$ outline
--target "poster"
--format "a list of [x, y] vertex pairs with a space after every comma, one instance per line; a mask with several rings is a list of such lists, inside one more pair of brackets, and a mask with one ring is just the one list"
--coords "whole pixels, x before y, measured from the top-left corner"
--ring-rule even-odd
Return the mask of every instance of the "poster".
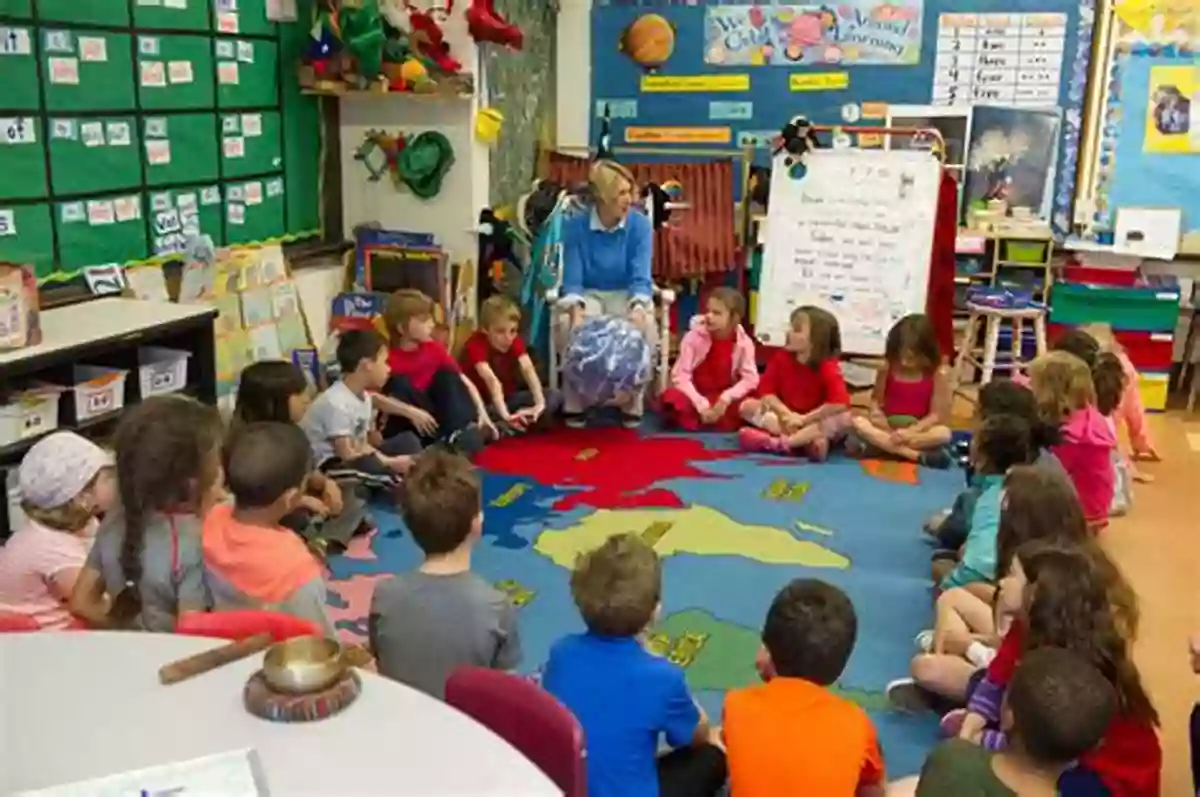
[[964, 199], [967, 207], [981, 207], [992, 201], [1003, 201], [1010, 209], [1029, 208], [1034, 216], [1048, 221], [1057, 161], [1057, 149], [1061, 120], [1059, 112], [999, 107], [976, 106], [972, 111]]
[[989, 14], [950, 13], [939, 16], [932, 96], [935, 105], [997, 104], [1021, 107], [1052, 108], [1057, 107], [1066, 43], [1068, 18], [1066, 14], [1048, 13], [1014, 14], [997, 13]]
[[1200, 70], [1190, 66], [1153, 66], [1150, 70], [1150, 95], [1146, 111], [1144, 149], [1146, 153], [1167, 154], [1183, 154], [1200, 153], [1200, 121], [1195, 116], [1200, 110]]
[[818, 64], [911, 65], [919, 62], [922, 19], [922, 0], [901, 0], [895, 3], [883, 3], [870, 0], [849, 0], [843, 3], [824, 5], [758, 5], [708, 6], [705, 13], [705, 63], [718, 66], [788, 66]]

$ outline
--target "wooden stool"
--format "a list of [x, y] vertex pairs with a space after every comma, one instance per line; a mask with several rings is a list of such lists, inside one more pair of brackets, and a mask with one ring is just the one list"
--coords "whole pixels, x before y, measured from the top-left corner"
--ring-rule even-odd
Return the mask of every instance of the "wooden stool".
[[[1025, 322], [1032, 321], [1036, 339], [1037, 357], [1047, 352], [1046, 311], [1040, 307], [1004, 309], [969, 303], [968, 308], [970, 313], [964, 337], [959, 349], [952, 376], [956, 390], [963, 381], [963, 367], [979, 368], [982, 373], [980, 385], [986, 385], [992, 379], [996, 364], [1001, 326], [1006, 321], [1011, 324], [1012, 332], [1012, 374], [1027, 367], [1028, 363], [1022, 356], [1022, 341]], [[984, 344], [981, 360], [975, 342], [982, 326], [984, 330]]]

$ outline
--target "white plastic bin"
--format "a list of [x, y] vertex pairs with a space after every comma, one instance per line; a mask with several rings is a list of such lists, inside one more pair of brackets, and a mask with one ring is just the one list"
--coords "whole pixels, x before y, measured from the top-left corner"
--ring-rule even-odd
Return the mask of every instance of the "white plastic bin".
[[10, 403], [0, 405], [0, 447], [50, 432], [58, 427], [58, 410], [62, 389], [51, 386], [36, 386], [12, 395]]
[[123, 408], [125, 396], [125, 384], [128, 371], [100, 366], [76, 365], [73, 368], [74, 415], [76, 423], [82, 422]]
[[160, 347], [141, 347], [138, 352], [140, 393], [141, 398], [173, 393], [184, 389], [187, 383], [187, 370], [190, 352]]

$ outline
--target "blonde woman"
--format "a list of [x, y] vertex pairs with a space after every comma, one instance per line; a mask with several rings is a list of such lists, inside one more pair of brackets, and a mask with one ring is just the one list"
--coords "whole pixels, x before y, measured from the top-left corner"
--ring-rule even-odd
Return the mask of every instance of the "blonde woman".
[[[653, 320], [653, 285], [651, 271], [653, 232], [649, 219], [641, 212], [630, 212], [635, 194], [635, 181], [628, 169], [612, 161], [600, 160], [592, 166], [589, 176], [590, 195], [581, 210], [564, 220], [562, 231], [564, 253], [561, 297], [559, 304], [566, 331], [575, 327], [586, 317], [606, 315], [626, 318], [645, 335], [652, 348], [657, 343]], [[582, 426], [585, 407], [580, 397], [564, 389], [564, 416], [569, 425]], [[643, 414], [644, 393], [628, 397], [621, 407], [626, 425], [637, 426]]]

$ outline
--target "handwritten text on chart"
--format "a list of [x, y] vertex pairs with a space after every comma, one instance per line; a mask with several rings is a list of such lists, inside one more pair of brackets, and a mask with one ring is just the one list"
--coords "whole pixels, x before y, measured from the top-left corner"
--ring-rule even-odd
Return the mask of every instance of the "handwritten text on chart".
[[729, 144], [732, 140], [732, 130], [727, 127], [626, 127], [625, 132], [625, 142], [631, 144]]
[[964, 14], [953, 13], [939, 15], [937, 45], [932, 96], [935, 105], [968, 105], [978, 103], [999, 103], [1021, 107], [1045, 108], [1057, 106], [1067, 28], [1067, 16], [1063, 14]]
[[645, 92], [677, 93], [682, 92], [742, 92], [750, 90], [750, 76], [746, 74], [728, 74], [726, 75], [698, 75], [686, 76], [646, 75], [641, 78], [640, 91]]

